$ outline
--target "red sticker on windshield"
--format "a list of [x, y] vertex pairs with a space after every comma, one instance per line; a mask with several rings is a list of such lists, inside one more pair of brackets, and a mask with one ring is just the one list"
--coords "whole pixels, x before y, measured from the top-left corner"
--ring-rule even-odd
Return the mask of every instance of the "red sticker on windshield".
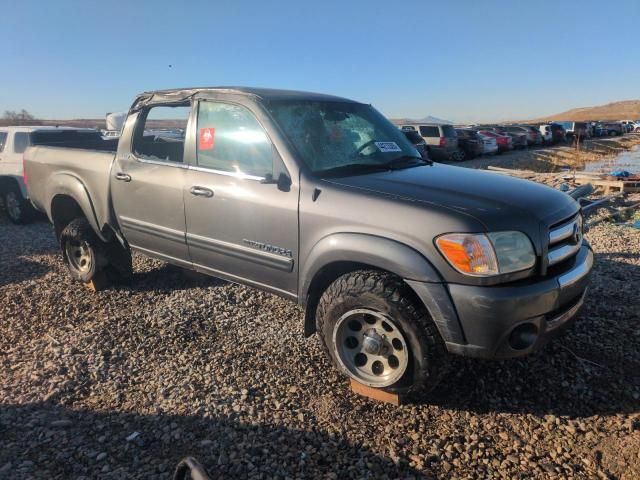
[[210, 150], [214, 148], [215, 128], [200, 128], [199, 146], [199, 150]]

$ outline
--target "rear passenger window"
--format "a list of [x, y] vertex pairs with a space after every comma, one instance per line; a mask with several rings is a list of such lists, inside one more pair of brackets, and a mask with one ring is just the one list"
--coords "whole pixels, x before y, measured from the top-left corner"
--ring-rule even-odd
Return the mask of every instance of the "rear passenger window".
[[0, 132], [0, 152], [4, 151], [4, 147], [6, 142], [7, 136], [7, 132]]
[[178, 163], [183, 163], [185, 134], [191, 109], [190, 105], [184, 105], [172, 106], [162, 105], [151, 108], [144, 113], [136, 130], [132, 147], [133, 153], [140, 159]]
[[29, 145], [29, 132], [16, 132], [14, 135], [14, 153], [23, 153]]
[[198, 166], [243, 175], [262, 177], [273, 173], [273, 147], [265, 131], [250, 111], [241, 106], [223, 103], [202, 101], [199, 106], [198, 117], [197, 150], [197, 160]]
[[439, 127], [435, 126], [420, 126], [419, 128], [421, 136], [424, 137], [440, 137]]

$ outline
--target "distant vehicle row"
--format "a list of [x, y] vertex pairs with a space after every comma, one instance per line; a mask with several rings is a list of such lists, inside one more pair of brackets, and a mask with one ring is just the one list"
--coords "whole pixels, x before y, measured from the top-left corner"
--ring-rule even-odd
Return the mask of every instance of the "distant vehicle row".
[[401, 123], [399, 127], [422, 154], [436, 161], [462, 161], [483, 155], [501, 153], [515, 149], [520, 149], [535, 146], [581, 141], [595, 137], [623, 135], [630, 132], [640, 132], [640, 121], [625, 120], [617, 122], [584, 122], [560, 121], [543, 124], [527, 125], [499, 125], [495, 124], [458, 127], [448, 124], [424, 123]]

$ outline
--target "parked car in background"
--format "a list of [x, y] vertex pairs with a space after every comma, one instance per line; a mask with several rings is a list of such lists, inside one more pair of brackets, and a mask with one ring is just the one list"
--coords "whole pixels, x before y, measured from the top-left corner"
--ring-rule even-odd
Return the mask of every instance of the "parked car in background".
[[549, 126], [551, 130], [553, 143], [562, 143], [566, 142], [566, 132], [563, 126], [557, 123], [550, 123]]
[[640, 120], [636, 120], [634, 124], [634, 132], [640, 132]]
[[527, 132], [523, 131], [515, 132], [509, 132], [504, 129], [504, 126], [498, 126], [495, 125], [491, 126], [480, 126], [479, 128], [497, 133], [497, 134], [509, 136], [512, 140], [512, 144], [514, 149], [520, 149], [527, 148], [528, 144], [528, 139]]
[[491, 137], [495, 139], [498, 147], [498, 153], [502, 153], [508, 151], [513, 150], [513, 142], [512, 138], [508, 135], [498, 133], [492, 130], [478, 130], [480, 134]]
[[629, 133], [634, 131], [635, 127], [635, 122], [632, 120], [623, 120], [619, 122], [623, 125], [623, 126], [625, 133]]
[[501, 128], [506, 132], [521, 133], [526, 134], [527, 138], [527, 145], [531, 146], [538, 145], [542, 143], [542, 138], [539, 130], [533, 127], [526, 125], [506, 125]]
[[421, 155], [423, 159], [428, 159], [428, 150], [427, 145], [425, 141], [418, 132], [409, 130], [404, 130], [403, 133], [407, 139], [411, 142]]
[[102, 140], [100, 132], [93, 129], [81, 129], [69, 127], [39, 126], [8, 126], [0, 128], [0, 192], [9, 220], [17, 224], [26, 223], [32, 219], [34, 211], [29, 201], [23, 173], [23, 153], [29, 146], [42, 145], [67, 145], [74, 142], [81, 142], [88, 146]]
[[498, 153], [498, 147], [496, 138], [478, 133], [478, 137], [481, 139], [483, 148], [482, 155], [493, 155]]
[[457, 155], [454, 155], [454, 159], [460, 161], [467, 159], [471, 159], [483, 154], [483, 143], [477, 132], [472, 129], [460, 128], [456, 128], [456, 133], [458, 137], [459, 151]]
[[576, 138], [580, 141], [590, 138], [589, 133], [588, 124], [584, 122], [560, 121], [555, 123], [557, 123], [563, 127], [566, 133], [566, 137], [567, 141], [573, 142]]
[[625, 128], [622, 123], [618, 122], [607, 122], [603, 124], [605, 125], [604, 126], [607, 130], [609, 136], [620, 136], [624, 135], [625, 131]]
[[538, 129], [542, 137], [542, 140], [544, 144], [549, 144], [553, 143], [553, 136], [551, 128], [551, 126], [547, 124], [543, 124], [538, 126]]
[[442, 124], [425, 123], [423, 124], [406, 124], [401, 126], [401, 130], [406, 131], [417, 131], [426, 143], [430, 159], [435, 160], [444, 161], [452, 159], [454, 155], [458, 152], [458, 140], [456, 132], [452, 125]]
[[524, 125], [522, 126], [526, 128], [532, 133], [535, 145], [540, 145], [544, 144], [544, 138], [541, 131], [540, 130], [537, 126], [533, 125]]
[[604, 133], [605, 129], [603, 128], [603, 124], [600, 122], [590, 122], [593, 137], [600, 137], [604, 136]]

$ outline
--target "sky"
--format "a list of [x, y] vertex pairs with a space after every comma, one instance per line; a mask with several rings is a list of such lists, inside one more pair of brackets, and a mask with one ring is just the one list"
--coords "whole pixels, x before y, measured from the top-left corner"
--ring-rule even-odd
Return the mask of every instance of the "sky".
[[150, 90], [191, 86], [239, 85], [307, 90], [339, 95], [372, 104], [389, 117], [419, 118], [430, 115], [458, 122], [490, 121], [533, 118], [577, 107], [640, 98], [640, 1], [543, 0], [511, 1], [448, 0], [403, 2], [370, 0], [276, 1], [218, 1], [160, 0], [152, 1], [0, 0], [4, 19], [0, 32], [1, 58], [0, 111], [24, 109], [42, 119], [101, 118], [108, 112], [127, 110], [137, 93]]

